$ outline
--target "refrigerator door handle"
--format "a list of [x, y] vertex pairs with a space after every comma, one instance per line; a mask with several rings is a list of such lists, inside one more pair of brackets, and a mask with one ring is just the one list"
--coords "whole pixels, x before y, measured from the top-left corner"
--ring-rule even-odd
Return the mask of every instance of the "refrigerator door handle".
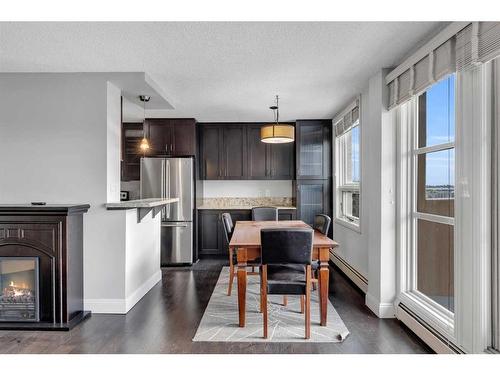
[[[166, 193], [166, 198], [170, 198], [170, 180], [171, 176], [170, 171], [170, 160], [166, 159], [166, 174], [165, 183], [167, 192]], [[166, 216], [168, 220], [170, 217], [171, 212], [170, 209], [170, 205], [167, 205], [166, 208], [167, 212]]]
[[[162, 160], [161, 163], [161, 184], [160, 188], [161, 192], [161, 198], [164, 199], [165, 199], [165, 183], [164, 185], [165, 177], [165, 160]], [[162, 220], [164, 220], [166, 219], [165, 210], [164, 208], [162, 211]]]
[[186, 222], [185, 224], [179, 223], [162, 223], [161, 226], [164, 227], [178, 227], [187, 228], [188, 226], [188, 225]]

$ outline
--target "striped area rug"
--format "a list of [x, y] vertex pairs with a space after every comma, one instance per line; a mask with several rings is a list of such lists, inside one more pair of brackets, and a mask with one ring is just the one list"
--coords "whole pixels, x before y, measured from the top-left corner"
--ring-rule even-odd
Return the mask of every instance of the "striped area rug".
[[304, 339], [305, 329], [304, 315], [300, 313], [300, 303], [299, 296], [288, 296], [288, 305], [283, 307], [282, 296], [268, 295], [268, 325], [269, 339], [263, 339], [263, 326], [262, 315], [259, 311], [260, 299], [260, 283], [258, 275], [247, 275], [246, 324], [245, 328], [239, 328], [238, 323], [237, 287], [235, 280], [232, 296], [227, 296], [227, 290], [229, 278], [229, 267], [223, 267], [217, 283], [193, 340], [193, 341], [236, 342], [342, 342], [349, 333], [345, 325], [329, 300], [328, 305], [328, 323], [326, 327], [320, 326], [319, 307], [319, 297], [317, 291], [313, 291], [311, 295], [311, 337], [308, 341]]

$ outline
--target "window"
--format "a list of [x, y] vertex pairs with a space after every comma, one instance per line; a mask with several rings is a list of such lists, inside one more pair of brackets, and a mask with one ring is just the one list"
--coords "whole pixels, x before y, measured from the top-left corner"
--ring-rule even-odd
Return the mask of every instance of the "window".
[[349, 108], [339, 120], [335, 122], [336, 146], [336, 218], [342, 223], [347, 223], [359, 228], [360, 208], [360, 183], [361, 179], [360, 168], [360, 130], [359, 107], [359, 98]]
[[416, 178], [413, 183], [416, 196], [413, 201], [417, 203], [413, 209], [414, 231], [414, 244], [416, 284], [414, 289], [450, 312], [454, 312], [454, 218], [455, 162], [454, 142], [455, 128], [455, 76], [451, 76], [435, 84], [418, 97], [416, 140], [413, 151], [416, 174]]
[[397, 107], [395, 114], [399, 136], [398, 149], [399, 156], [398, 187], [398, 218], [399, 274], [398, 297], [402, 304], [451, 342], [456, 340], [455, 324], [455, 314], [457, 303], [455, 284], [455, 263], [457, 243], [455, 239], [455, 213], [457, 206], [455, 200], [455, 75], [450, 75], [431, 86], [424, 92], [412, 98], [407, 102]]

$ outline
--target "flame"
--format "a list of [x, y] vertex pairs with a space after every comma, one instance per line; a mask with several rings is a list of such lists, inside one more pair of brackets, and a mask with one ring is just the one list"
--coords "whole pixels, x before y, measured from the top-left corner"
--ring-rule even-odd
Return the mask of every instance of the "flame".
[[13, 281], [11, 281], [9, 285], [11, 287], [15, 287], [15, 285]]

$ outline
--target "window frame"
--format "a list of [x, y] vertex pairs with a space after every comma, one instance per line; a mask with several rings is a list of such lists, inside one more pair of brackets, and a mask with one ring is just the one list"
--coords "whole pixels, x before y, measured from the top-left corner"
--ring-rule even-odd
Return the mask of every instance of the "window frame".
[[[362, 187], [362, 129], [361, 96], [358, 96], [344, 111], [335, 118], [333, 122], [334, 130], [333, 134], [334, 138], [335, 150], [334, 157], [335, 173], [334, 177], [335, 181], [335, 191], [334, 222], [360, 233], [361, 233]], [[359, 131], [359, 183], [346, 182], [346, 170], [345, 146], [346, 135], [357, 127]], [[343, 196], [344, 192], [359, 193], [359, 218], [349, 215], [343, 213]], [[355, 124], [347, 131], [339, 135], [335, 135], [335, 127], [342, 117], [356, 107], [358, 107], [359, 113], [359, 117]]]
[[[416, 95], [406, 103], [397, 107], [398, 155], [399, 160], [398, 165], [398, 217], [402, 218], [398, 223], [398, 277], [398, 294], [397, 303], [402, 302], [412, 310], [416, 312], [445, 338], [452, 342], [456, 341], [455, 320], [455, 314], [417, 289], [417, 264], [418, 234], [417, 227], [419, 219], [453, 226], [455, 239], [457, 235], [455, 228], [455, 218], [441, 215], [419, 212], [417, 204], [418, 192], [418, 157], [432, 152], [455, 149], [457, 128], [455, 126], [455, 141], [429, 146], [419, 147], [418, 141], [419, 127], [419, 95]], [[455, 161], [455, 191], [457, 184], [457, 166]], [[457, 84], [455, 80], [455, 102], [457, 94]], [[458, 276], [454, 271], [454, 284]], [[456, 252], [456, 239], [454, 245], [454, 255]], [[456, 254], [453, 260], [456, 265]], [[455, 287], [455, 298], [457, 292]]]
[[414, 135], [408, 125], [416, 120], [416, 97], [394, 108], [391, 113], [397, 123], [397, 173], [396, 240], [397, 252], [396, 297], [394, 304], [397, 312], [399, 304], [403, 305], [420, 321], [426, 324], [443, 340], [460, 351], [468, 353], [483, 353], [491, 342], [491, 167], [491, 130], [493, 97], [492, 84], [493, 78], [492, 63], [486, 63], [467, 70], [456, 72], [455, 87], [455, 187], [454, 279], [455, 305], [454, 319], [450, 319], [446, 312], [425, 303], [425, 296], [408, 292], [411, 279], [411, 255], [409, 251], [412, 237], [411, 214], [411, 203], [409, 198], [413, 193], [409, 178], [413, 175], [411, 147]]
[[[396, 306], [401, 302], [421, 317], [449, 341], [455, 340], [454, 314], [428, 297], [417, 289], [417, 253], [417, 220], [423, 216], [427, 219], [437, 219], [436, 222], [444, 217], [437, 215], [417, 213], [417, 185], [418, 135], [418, 97], [416, 96], [397, 108], [398, 153], [398, 200], [397, 217], [403, 218], [397, 222], [398, 263], [397, 280], [398, 280]], [[443, 219], [448, 223], [450, 218]]]

